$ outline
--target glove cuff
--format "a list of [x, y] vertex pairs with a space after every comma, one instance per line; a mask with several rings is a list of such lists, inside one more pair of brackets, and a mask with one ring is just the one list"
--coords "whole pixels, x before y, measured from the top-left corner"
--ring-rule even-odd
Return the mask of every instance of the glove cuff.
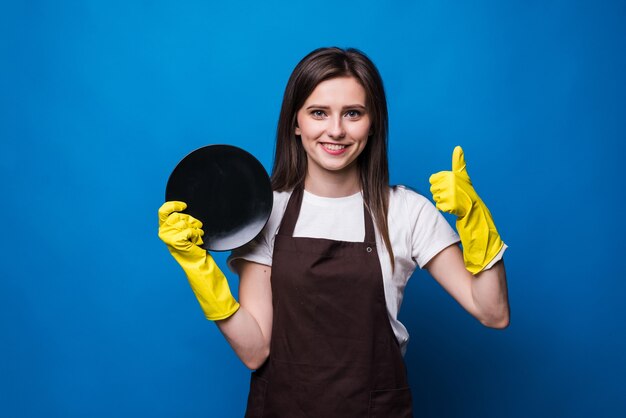
[[175, 256], [185, 272], [192, 289], [203, 311], [206, 318], [213, 321], [224, 319], [232, 315], [239, 309], [240, 305], [232, 295], [226, 278], [215, 262], [212, 256], [207, 252], [203, 251], [203, 257], [187, 257], [183, 260], [180, 260]]
[[205, 316], [207, 320], [215, 321], [222, 320], [228, 318], [238, 311], [240, 305], [232, 296], [226, 305], [226, 302], [219, 311], [219, 313], [212, 312], [208, 313], [203, 309]]

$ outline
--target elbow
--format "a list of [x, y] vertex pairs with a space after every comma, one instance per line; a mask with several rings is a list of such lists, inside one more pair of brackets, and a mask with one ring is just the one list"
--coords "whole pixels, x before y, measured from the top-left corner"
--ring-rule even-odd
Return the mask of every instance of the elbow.
[[265, 362], [267, 358], [267, 357], [263, 358], [257, 358], [249, 359], [244, 361], [244, 364], [249, 370], [254, 371], [259, 369]]
[[253, 354], [245, 358], [242, 358], [244, 365], [249, 369], [253, 371], [259, 369], [266, 361], [269, 356], [269, 346], [267, 346], [257, 351]]
[[489, 328], [502, 330], [507, 328], [509, 326], [510, 322], [508, 318], [497, 321], [483, 322], [483, 326], [484, 325]]
[[510, 314], [508, 310], [500, 314], [494, 315], [490, 315], [484, 318], [480, 319], [480, 322], [485, 326], [494, 329], [498, 329], [502, 330], [508, 327], [510, 323]]

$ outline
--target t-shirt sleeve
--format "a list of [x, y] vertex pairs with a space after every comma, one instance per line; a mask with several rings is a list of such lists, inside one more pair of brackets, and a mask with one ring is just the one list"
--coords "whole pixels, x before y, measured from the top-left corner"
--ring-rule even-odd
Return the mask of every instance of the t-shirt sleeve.
[[243, 259], [268, 266], [272, 266], [273, 251], [275, 236], [278, 230], [290, 193], [282, 192], [283, 193], [274, 192], [274, 199], [272, 212], [268, 221], [262, 231], [250, 242], [243, 246], [232, 251], [227, 260], [228, 267], [232, 272], [237, 273], [233, 267], [233, 262], [238, 259]]
[[233, 262], [238, 259], [244, 259], [249, 261], [270, 266], [272, 265], [273, 241], [271, 246], [267, 235], [267, 224], [266, 226], [257, 237], [245, 245], [232, 251], [227, 260], [228, 267], [232, 272], [236, 273], [236, 272], [233, 266]]
[[412, 257], [418, 264], [422, 268], [436, 255], [447, 247], [460, 241], [459, 237], [444, 217], [428, 199], [421, 195], [410, 190], [406, 190], [406, 199], [410, 221], [412, 226], [411, 238], [412, 252]]

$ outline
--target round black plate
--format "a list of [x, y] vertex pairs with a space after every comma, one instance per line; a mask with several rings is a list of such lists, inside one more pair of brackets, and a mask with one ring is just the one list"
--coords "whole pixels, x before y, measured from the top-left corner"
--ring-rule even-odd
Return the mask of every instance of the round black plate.
[[213, 251], [226, 251], [240, 247], [255, 238], [265, 225], [270, 215], [273, 202], [273, 195], [268, 175], [261, 163], [252, 155], [240, 148], [228, 145], [210, 145], [195, 150], [182, 159], [170, 175], [166, 189], [166, 201], [184, 201], [188, 206], [184, 212], [200, 220], [203, 224], [204, 235], [202, 248]]

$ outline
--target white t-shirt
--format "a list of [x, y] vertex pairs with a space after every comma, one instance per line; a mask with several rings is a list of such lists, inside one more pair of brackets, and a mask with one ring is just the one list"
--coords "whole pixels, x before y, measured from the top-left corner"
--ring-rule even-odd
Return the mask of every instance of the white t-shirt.
[[[402, 186], [397, 186], [390, 189], [388, 220], [389, 235], [395, 258], [395, 271], [392, 271], [389, 255], [376, 226], [376, 242], [382, 271], [386, 302], [390, 322], [404, 355], [409, 337], [407, 330], [397, 319], [407, 281], [418, 266], [422, 268], [433, 257], [448, 246], [459, 242], [459, 237], [442, 215], [429, 200], [415, 192]], [[316, 196], [305, 190], [299, 216], [294, 231], [294, 237], [322, 238], [341, 241], [363, 242], [365, 234], [362, 193], [340, 198], [329, 198]], [[265, 228], [252, 242], [232, 252], [228, 260], [229, 267], [232, 271], [232, 261], [241, 258], [261, 264], [271, 266], [275, 238], [290, 196], [291, 192], [274, 192], [274, 203], [271, 215]]]

